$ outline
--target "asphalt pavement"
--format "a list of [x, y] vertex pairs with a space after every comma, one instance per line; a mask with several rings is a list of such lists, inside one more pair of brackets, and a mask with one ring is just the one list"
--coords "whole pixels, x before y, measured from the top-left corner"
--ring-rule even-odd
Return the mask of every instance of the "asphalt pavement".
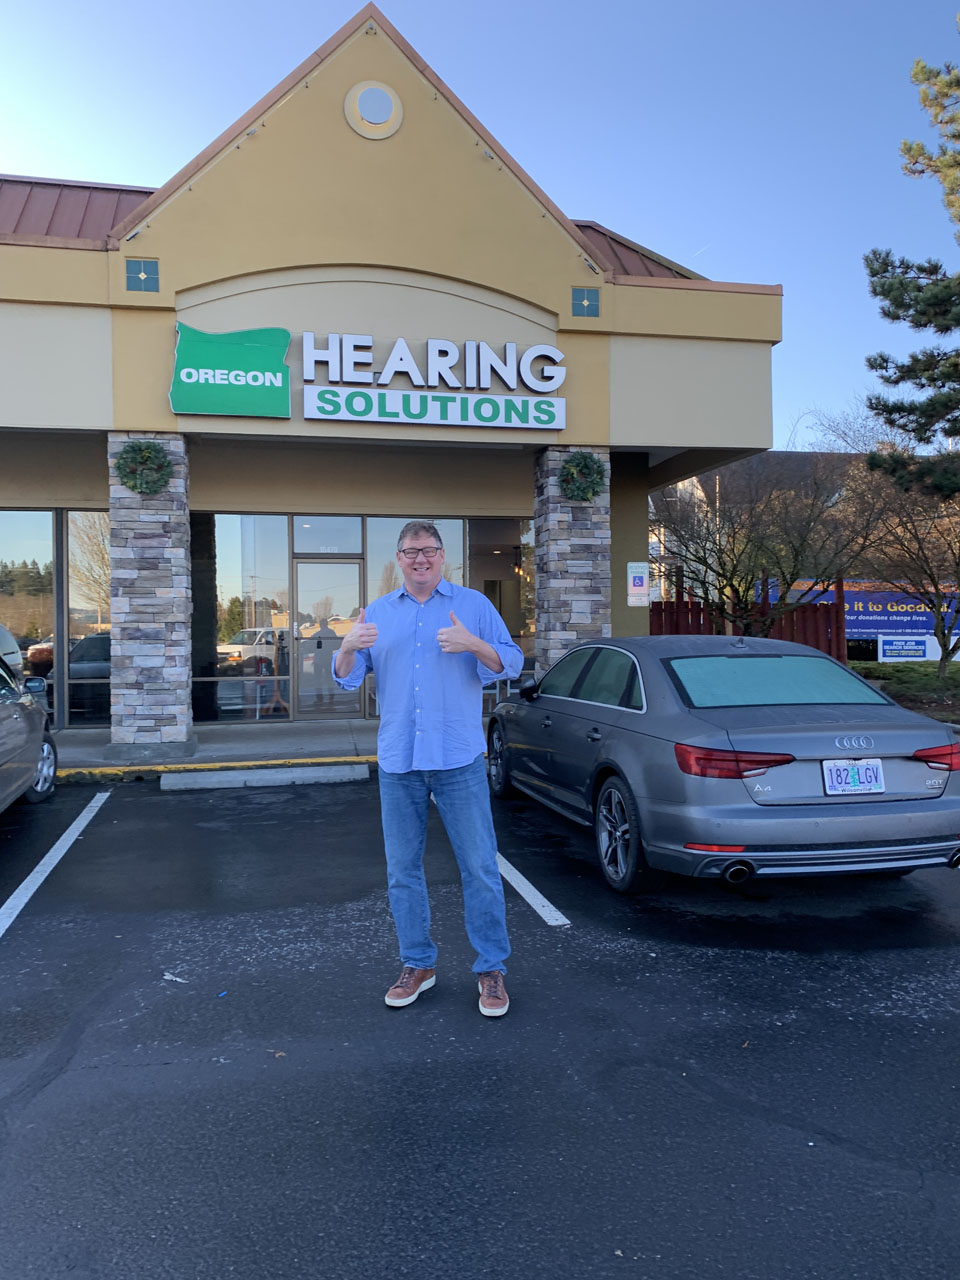
[[[382, 996], [399, 971], [384, 885], [375, 782], [171, 795], [152, 782], [119, 784], [0, 939], [0, 1276], [26, 1280], [191, 1280], [195, 1277], [302, 1280], [637, 1277], [641, 1280], [956, 1280], [960, 1255], [960, 873], [931, 870], [896, 882], [855, 879], [728, 887], [675, 880], [651, 897], [621, 898], [609, 891], [593, 862], [588, 833], [524, 799], [494, 806], [501, 852], [571, 923], [552, 927], [508, 886], [510, 1013], [496, 1021], [479, 1015], [455, 863], [434, 817], [427, 862], [440, 955], [437, 986], [408, 1009], [387, 1009]], [[17, 805], [0, 816], [0, 907], [102, 788], [76, 785], [42, 806]]]

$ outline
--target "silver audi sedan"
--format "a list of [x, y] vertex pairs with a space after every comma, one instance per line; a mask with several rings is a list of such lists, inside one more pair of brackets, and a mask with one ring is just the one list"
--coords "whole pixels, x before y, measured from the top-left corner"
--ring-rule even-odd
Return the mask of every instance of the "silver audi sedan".
[[57, 763], [56, 748], [48, 727], [46, 710], [41, 700], [45, 695], [45, 680], [34, 676], [22, 681], [8, 664], [0, 658], [0, 811], [22, 796], [30, 802], [40, 802], [49, 798], [54, 792]]
[[868, 873], [898, 876], [923, 867], [960, 866], [960, 744], [951, 726], [906, 710], [824, 653], [799, 644], [747, 637], [660, 636], [590, 642], [569, 650], [539, 681], [531, 680], [496, 706], [488, 726], [488, 767], [492, 792], [501, 797], [514, 788], [593, 830], [600, 864], [609, 885], [623, 892], [652, 886], [660, 871], [739, 882], [754, 877]]

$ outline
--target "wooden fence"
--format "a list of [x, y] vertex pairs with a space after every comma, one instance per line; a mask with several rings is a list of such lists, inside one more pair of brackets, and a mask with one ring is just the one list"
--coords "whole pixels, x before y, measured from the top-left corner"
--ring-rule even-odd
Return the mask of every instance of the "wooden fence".
[[[842, 662], [846, 662], [846, 640], [843, 593], [842, 584], [837, 583], [835, 602], [821, 604], [807, 603], [776, 619], [767, 634], [768, 638], [795, 642], [819, 649]], [[670, 634], [684, 635], [722, 633], [725, 629], [722, 622], [718, 626], [711, 608], [696, 600], [680, 599], [671, 601], [652, 602], [650, 606], [650, 631], [651, 635]], [[755, 617], [759, 620], [769, 612], [769, 606], [762, 603], [756, 606]], [[730, 634], [742, 634], [742, 628], [731, 627]]]

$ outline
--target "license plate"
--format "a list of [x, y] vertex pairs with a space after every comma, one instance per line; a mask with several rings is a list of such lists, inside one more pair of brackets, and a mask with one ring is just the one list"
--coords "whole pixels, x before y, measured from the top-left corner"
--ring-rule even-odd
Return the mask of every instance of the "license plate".
[[881, 759], [840, 759], [823, 761], [823, 772], [826, 795], [847, 795], [881, 793], [885, 790]]

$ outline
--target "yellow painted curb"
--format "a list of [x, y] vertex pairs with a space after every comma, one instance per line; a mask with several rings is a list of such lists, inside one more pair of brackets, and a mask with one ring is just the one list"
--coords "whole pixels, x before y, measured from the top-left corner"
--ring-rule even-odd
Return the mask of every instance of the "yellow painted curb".
[[243, 761], [130, 765], [119, 765], [92, 767], [74, 766], [58, 770], [57, 779], [58, 783], [74, 781], [94, 780], [98, 781], [113, 780], [121, 781], [129, 777], [145, 779], [166, 773], [219, 770], [266, 769], [360, 763], [377, 763], [377, 755], [351, 756], [338, 757], [279, 759]]

